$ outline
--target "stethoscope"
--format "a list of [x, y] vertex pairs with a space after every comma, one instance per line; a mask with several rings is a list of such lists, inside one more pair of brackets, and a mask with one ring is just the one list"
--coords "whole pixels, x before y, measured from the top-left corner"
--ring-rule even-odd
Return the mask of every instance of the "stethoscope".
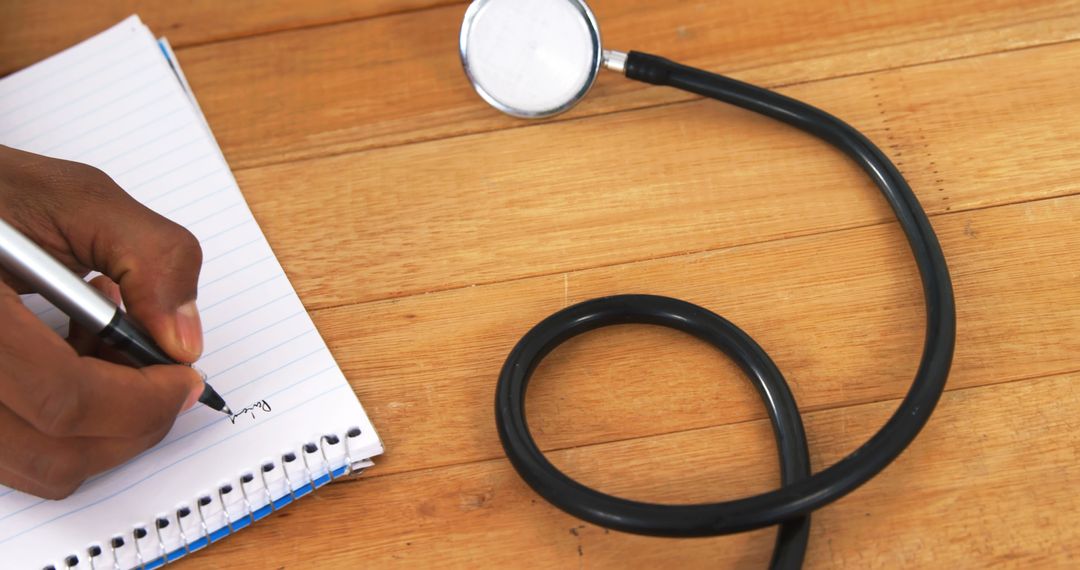
[[[955, 308], [949, 273], [937, 237], [913, 192], [891, 161], [861, 133], [828, 113], [771, 91], [644, 53], [603, 50], [596, 20], [584, 0], [475, 0], [466, 11], [460, 37], [460, 53], [466, 74], [481, 97], [501, 111], [522, 118], [547, 117], [568, 110], [589, 91], [601, 67], [647, 83], [670, 86], [735, 105], [777, 119], [824, 139], [848, 155], [867, 173], [888, 200], [906, 236], [920, 273], [926, 305], [926, 330], [922, 357], [911, 387], [897, 410], [877, 433], [850, 455], [824, 470], [811, 474], [806, 438], [796, 403], [781, 373], [758, 344], [737, 326], [704, 308], [677, 299], [648, 295], [621, 295], [594, 299], [558, 311], [535, 326], [512, 349], [501, 371], [496, 391], [496, 422], [502, 445], [516, 471], [537, 493], [567, 513], [594, 524], [631, 533], [671, 537], [696, 537], [721, 535], [780, 525], [771, 565], [774, 569], [801, 567], [809, 535], [810, 513], [853, 491], [881, 471], [909, 445], [928, 420], [944, 388], [955, 345]], [[569, 338], [600, 327], [629, 323], [661, 325], [684, 331], [713, 344], [734, 360], [748, 374], [766, 405], [778, 444], [782, 484], [777, 490], [737, 500], [710, 504], [682, 505], [649, 504], [608, 495], [582, 485], [559, 471], [546, 459], [531, 437], [525, 415], [525, 394], [531, 374], [548, 353]]]

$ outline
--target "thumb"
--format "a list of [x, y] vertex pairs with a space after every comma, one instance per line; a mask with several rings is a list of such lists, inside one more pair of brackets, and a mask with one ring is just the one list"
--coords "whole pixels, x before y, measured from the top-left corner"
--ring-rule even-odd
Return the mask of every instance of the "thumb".
[[103, 261], [101, 270], [117, 283], [126, 308], [133, 318], [148, 330], [161, 347], [174, 358], [182, 362], [195, 362], [203, 351], [203, 336], [200, 316], [196, 305], [197, 285], [202, 259], [200, 244], [189, 231], [140, 205], [138, 214], [124, 221], [134, 229], [118, 230], [115, 226], [99, 228], [96, 243], [102, 244], [102, 258], [95, 254], [95, 259]]
[[202, 261], [201, 248], [197, 240], [188, 230], [147, 208], [127, 194], [106, 175], [98, 171], [100, 176], [95, 175], [84, 181], [84, 201], [76, 211], [66, 208], [64, 213], [54, 213], [54, 218], [62, 233], [66, 235], [75, 255], [80, 262], [107, 275], [117, 284], [129, 314], [149, 332], [162, 349], [180, 362], [194, 362], [202, 354], [203, 340], [201, 323], [196, 303], [198, 277]]

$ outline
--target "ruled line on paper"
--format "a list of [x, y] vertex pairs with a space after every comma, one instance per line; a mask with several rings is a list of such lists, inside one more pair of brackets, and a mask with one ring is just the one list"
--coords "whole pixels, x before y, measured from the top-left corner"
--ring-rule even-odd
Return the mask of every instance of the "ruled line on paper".
[[[221, 423], [221, 416], [213, 415], [210, 420], [175, 438], [164, 441], [146, 453], [159, 453], [170, 445], [177, 443], [190, 436], [194, 436], [206, 429]], [[337, 367], [332, 365], [322, 368], [268, 394], [264, 394], [262, 398], [266, 399], [273, 398], [285, 392], [312, 380]], [[300, 358], [279, 367], [257, 379], [253, 379], [250, 383], [297, 363]], [[106, 473], [119, 472], [127, 468], [127, 465], [121, 465]], [[306, 356], [312, 355], [326, 350], [324, 347]], [[35, 502], [33, 506], [47, 501], [41, 500]], [[103, 473], [90, 480], [107, 475]], [[187, 412], [200, 408], [196, 407]]]
[[[323, 345], [318, 348], [275, 367], [225, 391], [219, 392], [223, 396], [229, 396], [256, 382], [267, 378], [323, 352], [328, 352], [327, 346]], [[199, 424], [192, 430], [182, 433], [170, 432], [169, 436], [149, 451], [156, 453], [173, 443], [212, 425], [221, 418], [215, 414], [211, 416], [210, 421]], [[219, 379], [228, 371], [236, 368], [266, 354], [269, 350], [247, 358], [228, 369], [215, 374], [215, 379]], [[314, 374], [302, 378], [284, 387], [289, 388], [300, 384], [332, 368], [328, 367]], [[198, 405], [178, 415], [178, 420], [202, 409]], [[276, 392], [262, 395], [261, 398], [270, 398], [279, 394], [282, 390]], [[289, 340], [294, 340], [303, 336], [309, 335], [314, 331], [308, 331]], [[100, 474], [88, 480], [89, 482], [106, 474]], [[123, 467], [121, 466], [106, 473], [111, 473]], [[279, 349], [281, 344], [274, 346]]]
[[[4, 132], [0, 132], [0, 136], [19, 146], [31, 146], [40, 139], [50, 137], [58, 133], [65, 135], [72, 131], [70, 127], [87, 118], [106, 118], [111, 115], [103, 111], [139, 94], [142, 90], [155, 87], [160, 88], [162, 84], [152, 78], [140, 85], [137, 89], [109, 101], [98, 110], [80, 110], [73, 106], [79, 102], [69, 100], [51, 109], [42, 110], [38, 115], [26, 119], [20, 124], [9, 127]], [[34, 129], [22, 128], [37, 123], [44, 120], [46, 127]], [[93, 96], [95, 92], [85, 92], [80, 94], [80, 98], [87, 98]], [[103, 85], [100, 92], [108, 91], [109, 85]], [[22, 139], [14, 135], [19, 131], [23, 131]], [[144, 69], [152, 68], [152, 62], [146, 65]], [[77, 109], [72, 114], [68, 114], [72, 109]], [[118, 111], [126, 112], [125, 108]]]
[[[133, 90], [118, 98], [112, 100], [106, 105], [97, 109], [89, 110], [71, 117], [66, 118], [65, 121], [49, 129], [39, 131], [29, 139], [16, 140], [12, 143], [22, 146], [29, 145], [41, 138], [48, 136], [81, 119], [100, 113], [100, 110], [116, 104], [128, 98], [137, 95], [144, 89], [161, 86], [161, 82], [156, 78], [152, 78]], [[38, 115], [25, 119], [23, 123], [11, 127], [4, 132], [0, 132], [0, 136], [7, 137], [25, 126], [35, 122], [42, 118], [58, 116], [58, 113], [69, 107], [77, 101], [68, 100], [53, 108], [42, 110]], [[153, 67], [153, 62], [149, 62], [141, 68], [131, 73], [131, 75], [144, 71]], [[106, 84], [99, 91], [106, 91], [110, 86]], [[91, 92], [80, 95], [84, 97], [92, 95], [96, 92]]]
[[[275, 415], [267, 416], [267, 420], [241, 430], [201, 450], [192, 453], [180, 458], [168, 465], [114, 493], [77, 509], [60, 515], [0, 540], [0, 545], [5, 543], [43, 526], [47, 525], [97, 505], [131, 489], [145, 482], [166, 470], [180, 463], [188, 460], [200, 454], [213, 447], [274, 420], [281, 418], [289, 412], [299, 409], [305, 404], [339, 390], [346, 389], [348, 385], [340, 385], [329, 389]], [[44, 500], [21, 510], [16, 514], [26, 511], [45, 502]], [[334, 368], [330, 367], [319, 373], [324, 373]], [[2, 517], [1, 522], [8, 517]]]
[[[162, 443], [123, 465], [93, 478], [71, 497], [62, 501], [41, 501], [9, 489], [0, 490], [0, 557], [16, 567], [33, 566], [42, 553], [65, 554], [104, 538], [179, 502], [192, 501], [201, 488], [257, 465], [257, 456], [278, 453], [281, 446], [320, 426], [362, 425], [367, 449], [378, 449], [378, 439], [355, 397], [323, 398], [328, 392], [352, 392], [270, 248], [202, 117], [157, 43], [137, 18], [130, 18], [93, 41], [0, 81], [0, 145], [29, 140], [29, 151], [88, 163], [104, 170], [135, 199], [182, 224], [196, 235], [205, 253], [200, 279], [199, 304], [205, 327], [206, 356], [198, 362], [223, 395], [245, 401], [278, 398], [274, 412], [249, 425], [233, 424], [199, 406], [183, 413]], [[63, 330], [55, 308], [29, 303], [49, 323]], [[216, 480], [201, 482], [194, 472]], [[172, 469], [184, 460], [193, 466]]]
[[[285, 392], [303, 384], [335, 368], [332, 364], [310, 374], [272, 393], [261, 395], [261, 399], [271, 399]], [[162, 449], [181, 441], [188, 437], [192, 436], [216, 424], [220, 423], [223, 418], [219, 415], [215, 414], [212, 420], [193, 430], [171, 441], [163, 443], [160, 447]]]
[[247, 218], [233, 225], [223, 229], [221, 229], [217, 232], [206, 236], [200, 239], [204, 242], [208, 242], [222, 236], [227, 233], [243, 228], [249, 225], [254, 224], [254, 220], [250, 218]]
[[[293, 365], [304, 361], [313, 356], [328, 350], [325, 346], [320, 346], [314, 350], [292, 359], [264, 373], [224, 391], [221, 395], [227, 396], [251, 385]], [[229, 367], [216, 373], [214, 378], [222, 378], [226, 373], [265, 355], [272, 351], [280, 348], [289, 342], [294, 342], [302, 337], [310, 335], [313, 331], [306, 331], [277, 344], [270, 348], [244, 359]], [[192, 408], [179, 414], [178, 418], [194, 413], [197, 408]]]
[[204, 335], [208, 335], [225, 326], [250, 315], [271, 305], [287, 298], [291, 297], [294, 293], [290, 292], [265, 302], [252, 309], [219, 323], [217, 323], [213, 326], [208, 328], [204, 328]]
[[[259, 352], [249, 354], [238, 359], [217, 364], [214, 368], [213, 376], [215, 380], [223, 378], [231, 379], [225, 383], [231, 387], [226, 390], [234, 393], [230, 374], [242, 365], [253, 364], [256, 358], [287, 355], [288, 351], [294, 349], [301, 350], [303, 343], [299, 340], [314, 335], [314, 329], [301, 327], [300, 332], [292, 336], [286, 337], [289, 333], [274, 336], [279, 338], [259, 344]], [[326, 345], [319, 342], [318, 338], [311, 337], [319, 344], [319, 349], [302, 356], [306, 357], [325, 349]], [[254, 335], [248, 335], [244, 340], [254, 337]], [[269, 344], [269, 349], [264, 347]]]
[[[129, 41], [126, 38], [105, 44], [96, 51], [86, 50], [79, 59], [71, 62], [66, 62], [65, 66], [57, 66], [50, 69], [50, 72], [44, 74], [40, 73], [33, 81], [27, 81], [8, 91], [0, 90], [0, 98], [5, 97], [10, 97], [17, 93], [34, 86], [63, 72], [68, 69], [79, 67], [81, 64], [91, 59], [99, 57], [102, 53], [107, 52]], [[0, 99], [0, 105], [2, 105], [2, 99]]]
[[[230, 184], [197, 197], [190, 201], [174, 207], [170, 209], [159, 213], [165, 216], [170, 216], [179, 211], [200, 203], [206, 199], [216, 196], [221, 193], [233, 190], [233, 186]], [[210, 210], [203, 219], [211, 217], [220, 214], [221, 210]], [[201, 219], [190, 224], [194, 224], [203, 220]]]
[[206, 265], [212, 262], [217, 261], [224, 257], [263, 240], [262, 236], [259, 236], [236, 246], [209, 259], [204, 259], [203, 266], [205, 270]]
[[[79, 157], [131, 136], [136, 131], [150, 127], [176, 115], [183, 111], [183, 105], [175, 107], [170, 111], [158, 116], [152, 116], [149, 121], [139, 124], [104, 141], [95, 141], [93, 146], [88, 149], [82, 149], [75, 151]], [[45, 155], [84, 137], [98, 132], [100, 125], [74, 136], [68, 137], [55, 145], [41, 150], [40, 153]], [[96, 161], [105, 165], [117, 156], [122, 156], [126, 150], [116, 155]], [[154, 105], [160, 104], [157, 100], [132, 111], [133, 113]], [[169, 131], [158, 136], [167, 136], [176, 131]], [[180, 128], [185, 128], [188, 126], [185, 122]]]
[[[135, 171], [149, 166], [153, 166], [155, 160], [169, 156], [177, 156], [179, 150], [196, 144], [202, 142], [203, 136], [198, 136], [167, 149], [151, 159], [137, 164], [124, 171], [119, 172], [115, 176], [120, 177]], [[205, 152], [192, 158], [188, 158], [186, 161], [167, 170], [155, 173], [152, 177], [143, 180], [128, 190], [133, 193], [146, 187], [151, 183], [177, 171], [181, 170], [213, 154], [210, 152]]]
[[40, 317], [48, 313], [58, 310], [57, 307], [51, 305], [39, 311], [34, 313], [35, 316]]
[[200, 308], [200, 313], [208, 312], [212, 309], [236, 297], [247, 293], [256, 288], [281, 278], [285, 277], [285, 273], [278, 273], [270, 277], [261, 281], [254, 283], [243, 289], [231, 293], [227, 296], [216, 299], [214, 302]]
[[[243, 365], [280, 349], [286, 345], [293, 343], [304, 337], [314, 334], [314, 330], [308, 329], [294, 336], [290, 337], [232, 365], [217, 372], [217, 376], [223, 376]], [[275, 369], [275, 372], [292, 364], [308, 358], [313, 355], [323, 351], [329, 351], [325, 345], [321, 345], [318, 349], [298, 357]], [[248, 385], [252, 382], [262, 377], [259, 377], [243, 384], [239, 385], [230, 391], [233, 392], [240, 388]]]
[[[81, 75], [73, 78], [66, 78], [65, 83], [50, 87], [49, 92], [53, 93], [60, 92], [60, 88], [71, 86], [99, 73], [104, 69], [115, 66], [129, 55], [126, 51], [118, 52], [119, 56], [114, 60], [106, 61], [94, 68], [87, 70]], [[44, 79], [58, 75], [69, 69], [78, 68], [79, 64], [94, 56], [89, 56], [77, 62], [73, 62], [54, 70]], [[17, 106], [3, 109], [5, 113], [15, 113], [31, 105], [40, 104], [41, 99], [31, 98], [26, 102]], [[31, 82], [29, 85], [25, 84], [6, 94], [10, 96], [14, 93], [31, 87], [38, 82]], [[128, 42], [122, 40], [114, 43], [108, 48], [125, 47]]]
[[220, 215], [227, 213], [243, 205], [239, 200], [227, 206], [225, 206], [198, 219], [185, 222], [183, 225], [189, 229]]
[[245, 270], [257, 265], [261, 264], [265, 261], [272, 259], [272, 256], [269, 256], [257, 259], [249, 264], [250, 265], [243, 266], [232, 273], [227, 273], [211, 281], [201, 284], [199, 289], [205, 289], [229, 277], [233, 276], [238, 272]]
[[[224, 170], [216, 165], [212, 170], [193, 180], [184, 182], [178, 186], [174, 187], [155, 196], [146, 198], [146, 203], [150, 205], [154, 204], [167, 196], [171, 195], [180, 190], [190, 187], [215, 175], [222, 174]], [[208, 157], [210, 155], [202, 155], [190, 161], [160, 175], [156, 179], [158, 179]], [[136, 189], [146, 188], [154, 179], [151, 179], [136, 187]]]
[[[262, 318], [259, 319], [260, 328], [247, 331], [244, 336], [236, 337], [231, 340], [225, 341], [214, 338], [214, 349], [210, 351], [204, 352], [202, 358], [205, 359], [221, 352], [236, 343], [248, 340], [252, 337], [259, 333], [279, 325], [295, 317], [305, 313], [302, 309], [292, 312], [285, 316], [271, 322], [267, 322]], [[227, 344], [220, 344], [223, 342], [227, 342]], [[253, 321], [256, 319], [249, 319]]]
[[[158, 116], [153, 116], [150, 122], [140, 124], [123, 133], [105, 141], [94, 141], [94, 145], [90, 150], [95, 150], [109, 145], [113, 141], [128, 136], [133, 132], [161, 122], [165, 119], [175, 116], [184, 107], [174, 107], [172, 111]], [[65, 137], [53, 146], [44, 148], [38, 151], [41, 154], [48, 154], [66, 146], [71, 145], [73, 141], [99, 133], [104, 124], [96, 124], [79, 134]], [[126, 110], [126, 113], [133, 114], [161, 104], [161, 100], [152, 100], [134, 109]], [[107, 159], [100, 159], [94, 162], [100, 165], [105, 165], [122, 156], [124, 152], [120, 152]], [[175, 131], [159, 134], [157, 138], [163, 138], [174, 133]], [[189, 126], [181, 123], [181, 127]]]
[[[159, 133], [149, 140], [140, 140], [141, 146], [147, 146], [174, 136], [185, 129], [191, 128], [190, 123], [181, 123], [176, 127], [167, 131]], [[110, 156], [93, 160], [100, 168], [104, 168], [115, 161], [125, 157], [127, 153], [124, 148]], [[177, 107], [172, 111], [153, 118], [150, 124], [157, 126], [164, 123], [166, 119], [170, 118], [181, 111], [183, 107]], [[108, 145], [111, 141], [97, 144], [81, 154], [86, 155], [95, 151]], [[150, 126], [147, 124], [142, 124], [132, 130], [138, 130]], [[133, 110], [132, 114], [136, 113], [145, 109], [145, 107]], [[154, 102], [146, 106], [156, 105], [160, 103]]]
[[280, 325], [304, 313], [304, 311], [300, 311], [291, 314], [279, 320], [266, 325], [252, 332], [248, 335], [222, 346], [217, 347], [216, 349], [203, 355], [203, 358], [207, 358], [224, 350], [240, 342], [242, 342], [259, 333]]
[[[285, 363], [222, 394], [228, 395], [250, 385], [292, 365], [302, 361], [312, 356], [327, 350], [326, 346], [322, 346], [317, 349], [291, 361]], [[156, 452], [162, 450], [171, 445], [206, 429], [219, 422], [224, 418], [214, 415], [211, 420], [184, 434], [172, 439], [167, 439], [150, 451]], [[335, 369], [337, 365], [330, 365], [301, 378], [271, 393], [262, 395], [261, 398], [266, 399], [272, 398], [284, 392], [300, 385], [326, 372]], [[0, 522], [24, 512], [48, 501], [44, 499], [40, 499], [14, 512], [0, 517]], [[121, 465], [108, 473], [118, 473], [126, 467]], [[200, 408], [196, 407], [181, 414], [182, 417]], [[9, 494], [11, 489], [0, 495], [0, 497]], [[1, 544], [5, 540], [0, 540]]]
[[0, 517], [0, 522], [2, 522], [25, 512], [45, 502], [45, 500], [43, 499], [32, 503], [26, 506], [4, 516]]

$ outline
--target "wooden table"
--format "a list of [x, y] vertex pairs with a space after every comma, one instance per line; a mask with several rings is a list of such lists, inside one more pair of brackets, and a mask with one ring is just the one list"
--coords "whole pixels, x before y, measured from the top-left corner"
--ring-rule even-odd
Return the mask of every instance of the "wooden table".
[[[387, 452], [367, 476], [344, 482], [180, 564], [178, 568], [589, 567], [762, 568], [770, 554], [774, 529], [721, 538], [676, 541], [611, 533], [564, 515], [527, 489], [504, 458], [493, 425], [493, 386], [505, 354], [535, 321], [569, 304], [605, 294], [641, 291], [685, 298], [725, 315], [755, 336], [783, 369], [804, 413], [815, 470], [856, 449], [884, 422], [910, 383], [921, 347], [923, 316], [915, 268], [885, 201], [848, 161], [816, 140], [768, 120], [686, 94], [603, 76], [586, 102], [557, 119], [530, 124], [496, 114], [473, 93], [457, 62], [456, 39], [465, 3], [444, 0], [47, 2], [5, 2], [0, 11], [0, 74], [28, 65], [137, 11], [154, 31], [169, 37], [243, 190], [295, 286], [386, 442]], [[1076, 567], [1080, 562], [1080, 120], [1080, 3], [1074, 1], [706, 1], [594, 0], [607, 46], [642, 49], [772, 87], [832, 111], [875, 139], [909, 178], [943, 243], [958, 295], [958, 347], [947, 391], [929, 425], [901, 458], [865, 487], [815, 514], [807, 567]], [[778, 484], [774, 446], [763, 408], [736, 368], [705, 345], [662, 329], [630, 327], [591, 333], [558, 349], [539, 369], [528, 404], [532, 427], [555, 463], [586, 483], [630, 498], [674, 502], [716, 501], [772, 489]]]

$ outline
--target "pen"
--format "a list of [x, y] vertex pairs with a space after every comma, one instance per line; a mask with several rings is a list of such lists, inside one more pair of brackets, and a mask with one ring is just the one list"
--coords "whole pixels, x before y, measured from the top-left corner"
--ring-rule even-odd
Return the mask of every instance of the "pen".
[[[183, 364], [169, 357], [150, 337], [110, 300], [5, 221], [0, 218], [0, 264], [36, 291], [80, 325], [93, 332], [128, 358], [137, 366], [165, 364]], [[217, 411], [233, 415], [224, 400], [206, 381], [206, 375], [197, 369], [203, 377], [204, 389], [198, 401]]]

